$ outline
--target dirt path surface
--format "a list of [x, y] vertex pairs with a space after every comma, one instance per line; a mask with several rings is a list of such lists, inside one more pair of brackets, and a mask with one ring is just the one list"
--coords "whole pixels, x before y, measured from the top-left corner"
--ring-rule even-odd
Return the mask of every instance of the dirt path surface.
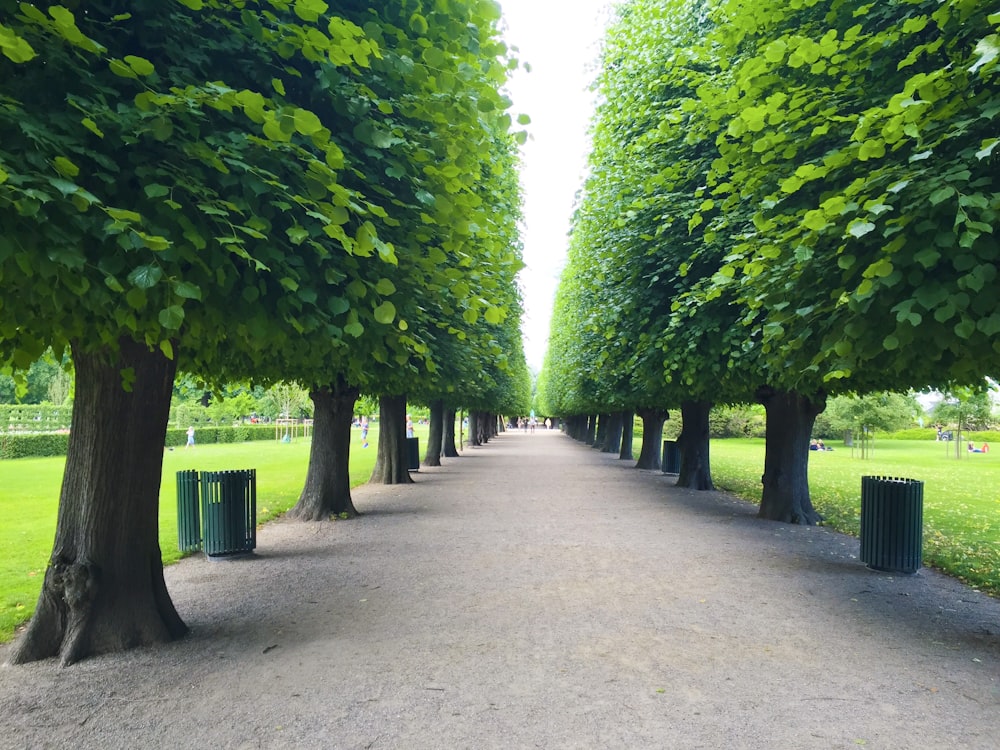
[[349, 522], [273, 523], [261, 530], [254, 559], [212, 563], [197, 555], [167, 569], [167, 586], [193, 633], [177, 644], [88, 660], [66, 670], [52, 662], [0, 669], [0, 748], [841, 748], [996, 748], [1000, 719], [1000, 604], [932, 571], [902, 577], [868, 571], [857, 559], [858, 541], [826, 531], [758, 521], [755, 508], [718, 493], [678, 491], [671, 476], [642, 471], [554, 432], [508, 433], [442, 467], [418, 472], [414, 486], [360, 487], [353, 498], [363, 517]]

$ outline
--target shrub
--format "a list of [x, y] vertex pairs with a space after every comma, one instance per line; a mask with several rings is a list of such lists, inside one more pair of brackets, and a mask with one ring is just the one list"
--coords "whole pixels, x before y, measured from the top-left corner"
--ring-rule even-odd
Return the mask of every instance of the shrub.
[[[27, 434], [0, 434], [0, 460], [31, 457], [66, 456], [69, 435], [67, 431], [59, 433]], [[268, 440], [274, 440], [274, 427], [270, 425], [254, 425], [240, 424], [235, 426], [217, 427], [196, 427], [196, 444], [229, 443]], [[186, 435], [187, 427], [168, 429], [165, 436], [165, 447], [172, 448], [186, 446]]]
[[68, 433], [47, 433], [26, 435], [8, 434], [0, 436], [0, 459], [9, 459], [31, 457], [47, 457], [65, 455], [68, 447]]
[[712, 409], [709, 418], [710, 438], [759, 437], [764, 437], [766, 433], [766, 419], [763, 407], [758, 405], [742, 405], [738, 406], [719, 406]]

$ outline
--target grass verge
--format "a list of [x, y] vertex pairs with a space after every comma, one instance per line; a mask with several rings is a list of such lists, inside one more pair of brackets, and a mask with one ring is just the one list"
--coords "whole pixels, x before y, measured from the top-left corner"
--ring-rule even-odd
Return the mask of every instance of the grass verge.
[[[809, 466], [810, 491], [814, 506], [825, 518], [824, 525], [855, 536], [860, 532], [861, 477], [865, 475], [903, 477], [924, 482], [924, 562], [994, 596], [1000, 594], [1000, 453], [969, 454], [962, 450], [956, 459], [954, 444], [931, 441], [876, 440], [871, 457], [861, 459], [859, 451], [837, 444], [832, 452], [811, 452]], [[713, 477], [717, 487], [759, 504], [764, 454], [764, 441], [760, 439], [712, 440], [711, 457]]]
[[[59, 496], [65, 457], [0, 461], [0, 539], [0, 642], [10, 641], [18, 627], [30, 618], [35, 607], [54, 540]], [[260, 524], [281, 515], [295, 504], [303, 487], [308, 464], [310, 442], [300, 437], [289, 443], [274, 441], [199, 445], [192, 449], [178, 448], [165, 451], [161, 487], [159, 521], [159, 539], [164, 564], [172, 563], [184, 556], [178, 549], [177, 526], [176, 473], [182, 470], [224, 470], [253, 468], [257, 470], [257, 519]], [[369, 433], [369, 448], [362, 449], [359, 430], [354, 429], [350, 467], [351, 487], [368, 481], [376, 459], [378, 434], [376, 425]], [[426, 426], [418, 425], [416, 431], [422, 450], [426, 444]]]

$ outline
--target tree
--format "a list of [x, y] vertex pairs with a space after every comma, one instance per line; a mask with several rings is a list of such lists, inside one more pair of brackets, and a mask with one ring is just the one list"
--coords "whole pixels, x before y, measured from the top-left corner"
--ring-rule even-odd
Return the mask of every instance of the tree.
[[888, 432], [906, 429], [915, 423], [920, 407], [913, 395], [888, 392], [861, 395], [849, 394], [830, 399], [822, 416], [822, 426], [818, 417], [815, 431], [815, 435], [828, 438], [850, 434], [861, 427]]
[[988, 429], [994, 421], [992, 392], [983, 383], [978, 388], [968, 387], [957, 387], [950, 389], [934, 407], [933, 417], [940, 424], [954, 424], [956, 428], [955, 440], [956, 458], [963, 452], [960, 445], [963, 429]]

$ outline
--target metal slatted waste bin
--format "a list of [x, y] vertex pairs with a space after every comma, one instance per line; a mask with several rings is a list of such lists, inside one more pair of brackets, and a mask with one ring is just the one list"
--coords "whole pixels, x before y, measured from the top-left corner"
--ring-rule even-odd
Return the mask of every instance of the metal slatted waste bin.
[[256, 474], [254, 469], [242, 470], [201, 472], [201, 501], [204, 551], [209, 558], [249, 554], [256, 548]]
[[661, 465], [663, 474], [679, 474], [680, 464], [680, 451], [676, 440], [664, 440], [662, 450], [662, 460]]
[[406, 438], [407, 442], [408, 468], [410, 470], [419, 470], [420, 465], [419, 448], [419, 438], [414, 437], [412, 438]]
[[860, 559], [872, 570], [914, 574], [922, 566], [922, 534], [923, 482], [914, 479], [872, 476], [862, 476], [862, 487], [860, 538]]
[[199, 483], [198, 472], [194, 470], [183, 470], [176, 473], [177, 487], [177, 502], [178, 544], [180, 551], [185, 552], [201, 549], [200, 511], [199, 504]]

